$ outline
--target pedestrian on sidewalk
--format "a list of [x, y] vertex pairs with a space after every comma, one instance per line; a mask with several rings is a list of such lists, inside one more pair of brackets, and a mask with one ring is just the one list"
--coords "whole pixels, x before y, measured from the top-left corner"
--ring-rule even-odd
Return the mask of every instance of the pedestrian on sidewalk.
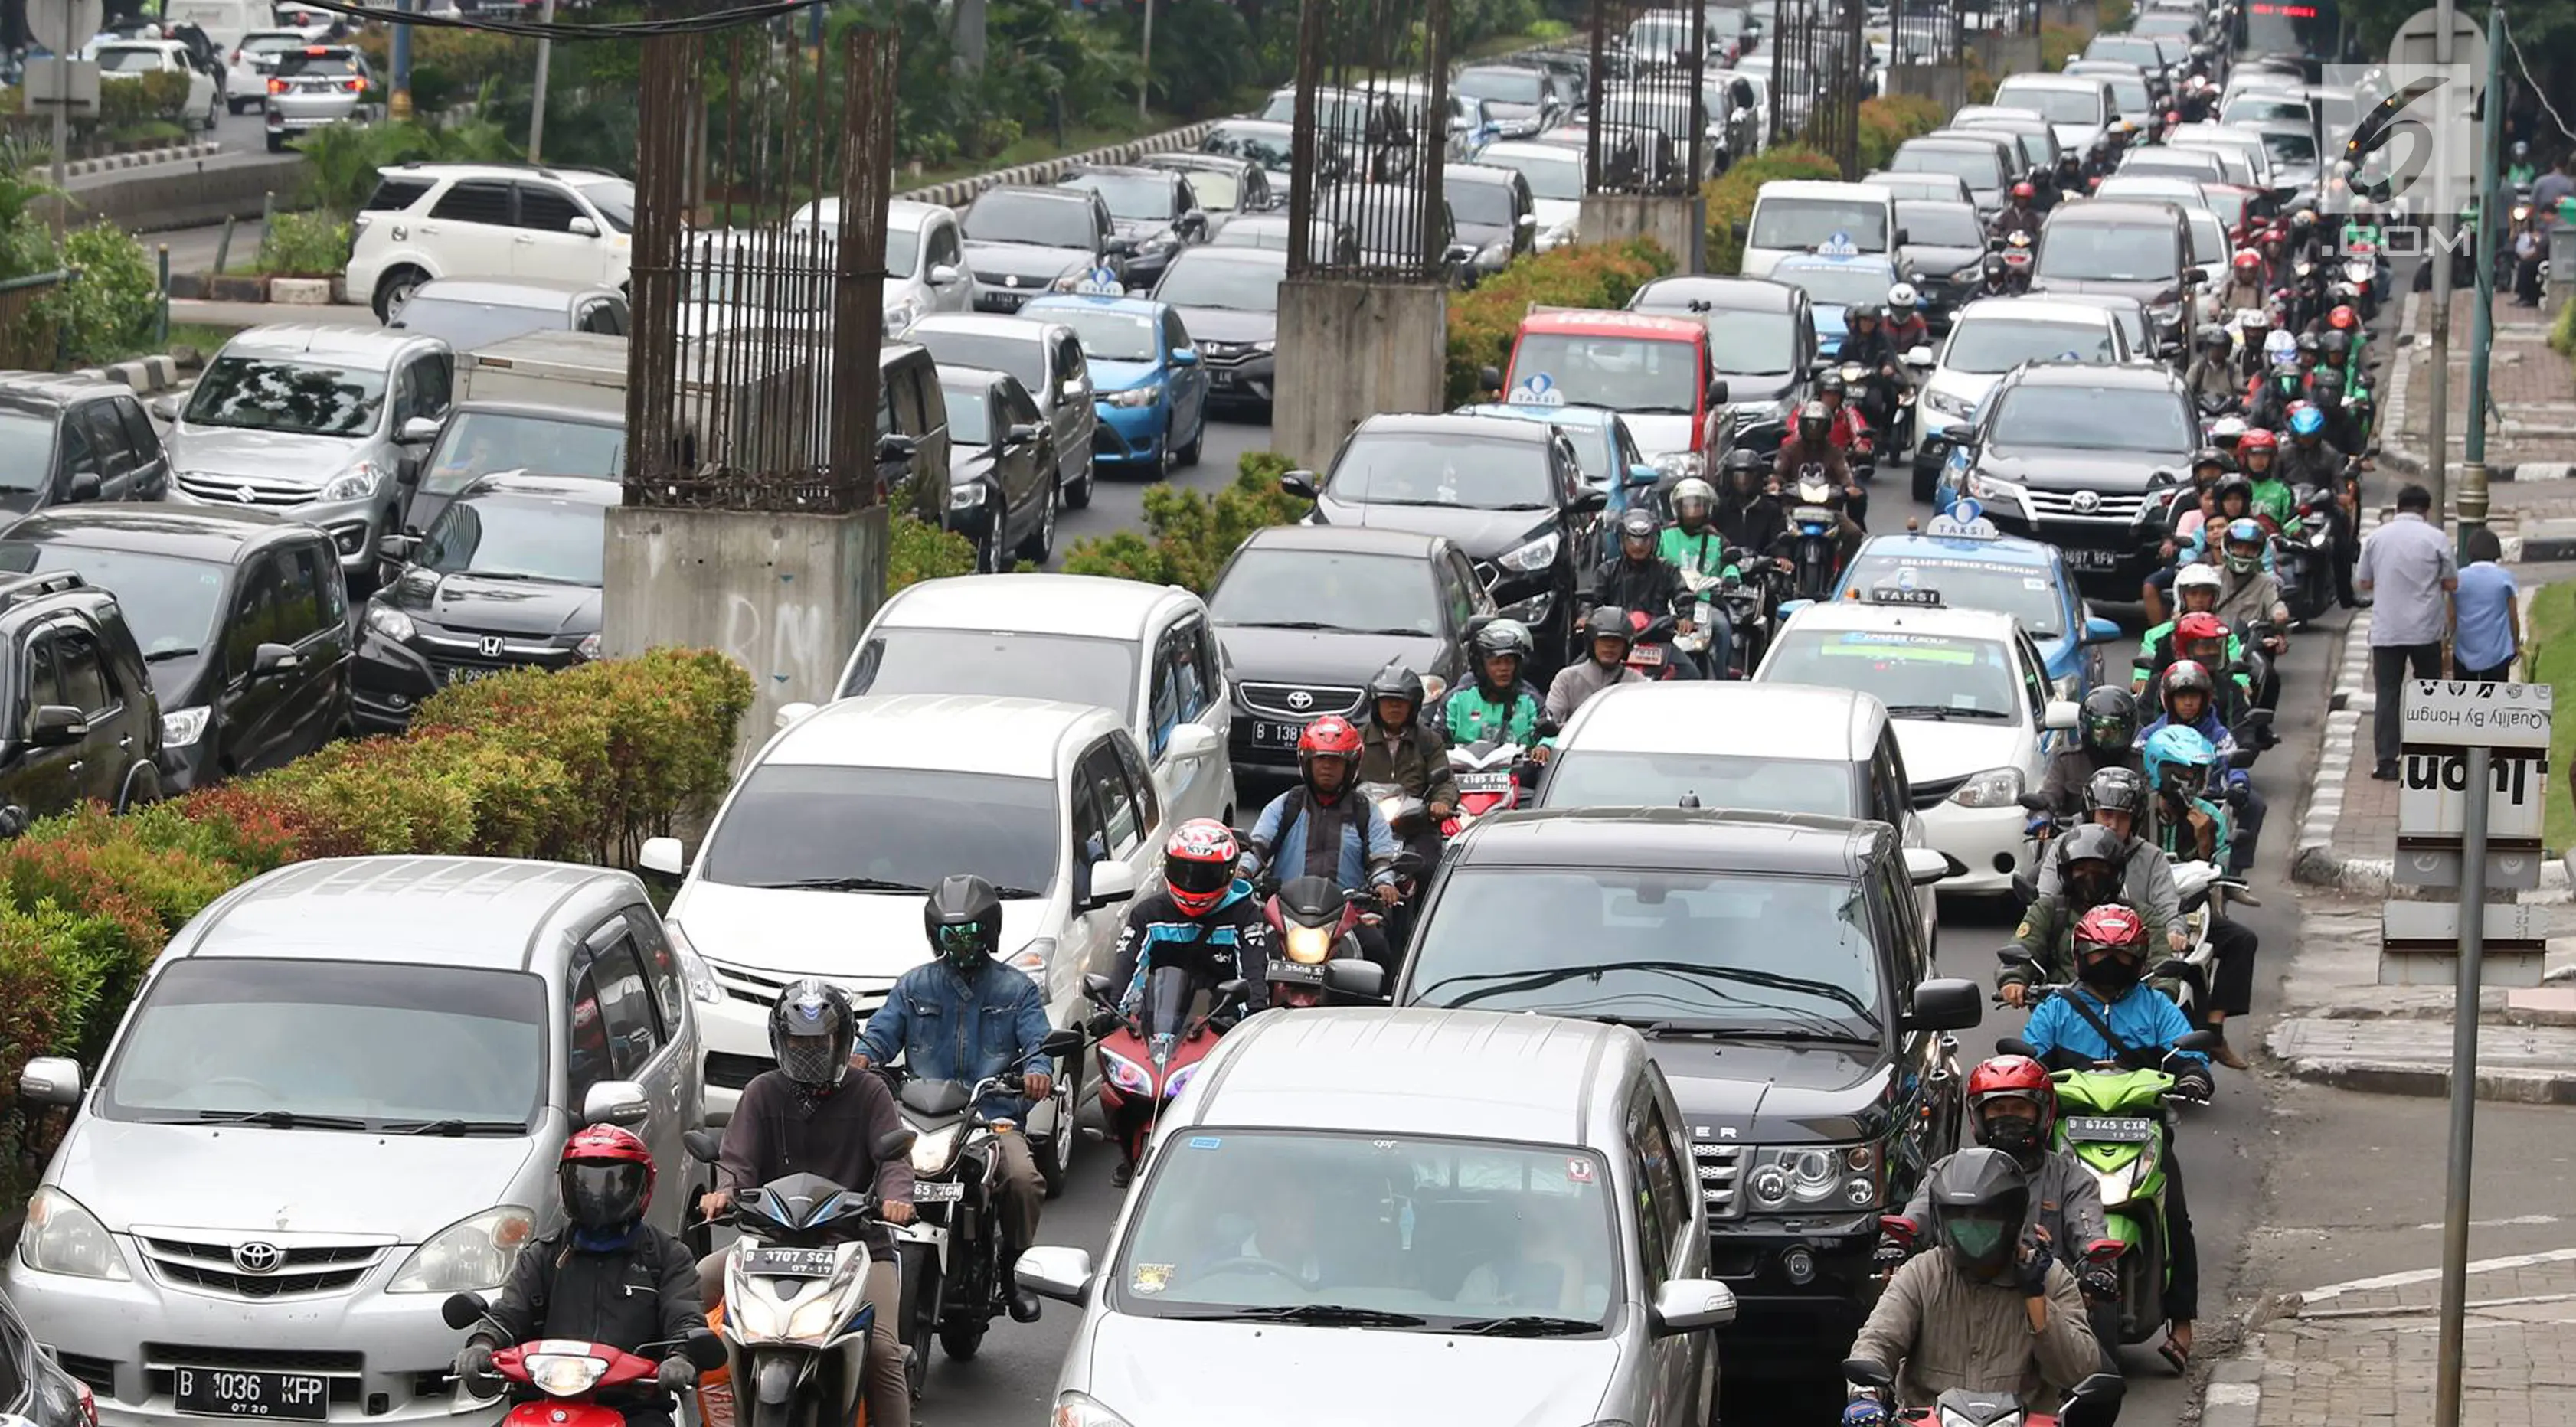
[[2453, 678], [2487, 683], [2506, 682], [2521, 642], [2518, 614], [2518, 589], [2512, 573], [2501, 564], [2502, 544], [2491, 528], [2480, 526], [2467, 531], [2462, 540], [2470, 563], [2460, 569], [2453, 601], [2455, 615], [2452, 658]]
[[2398, 492], [2395, 517], [2379, 526], [2362, 545], [2354, 573], [2355, 589], [2371, 597], [2372, 622], [2369, 633], [2375, 701], [2374, 720], [2375, 780], [2396, 780], [2402, 739], [2402, 697], [2406, 678], [2437, 679], [2443, 675], [2442, 641], [2452, 625], [2449, 596], [2459, 587], [2458, 573], [2448, 539], [2429, 519], [2433, 500], [2427, 488], [2411, 483]]

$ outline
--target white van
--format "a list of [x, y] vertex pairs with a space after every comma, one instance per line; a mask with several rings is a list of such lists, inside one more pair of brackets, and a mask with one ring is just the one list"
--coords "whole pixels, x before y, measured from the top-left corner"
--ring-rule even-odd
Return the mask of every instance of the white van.
[[276, 29], [269, 4], [262, 0], [167, 0], [164, 23], [169, 24], [193, 24], [203, 31], [229, 60], [246, 34], [255, 29]]
[[1777, 180], [1761, 185], [1750, 220], [1737, 231], [1743, 244], [1740, 272], [1745, 277], [1768, 278], [1782, 258], [1831, 247], [1842, 255], [1889, 255], [1906, 237], [1897, 227], [1895, 195], [1890, 189], [1870, 184], [1808, 180]]

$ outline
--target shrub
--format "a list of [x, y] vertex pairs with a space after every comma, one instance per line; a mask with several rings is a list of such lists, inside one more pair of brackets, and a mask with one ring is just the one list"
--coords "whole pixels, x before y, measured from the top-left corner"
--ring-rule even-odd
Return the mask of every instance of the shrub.
[[1603, 309], [1622, 308], [1639, 286], [1674, 269], [1674, 260], [1651, 241], [1640, 239], [1618, 244], [1566, 246], [1520, 258], [1467, 293], [1453, 297], [1448, 306], [1445, 393], [1449, 406], [1476, 400], [1482, 367], [1505, 365], [1516, 330], [1532, 305]]
[[971, 540], [907, 512], [894, 515], [890, 524], [886, 590], [888, 594], [924, 580], [972, 573], [975, 567], [975, 551]]
[[1926, 96], [1895, 95], [1865, 100], [1858, 108], [1858, 160], [1864, 172], [1884, 168], [1898, 146], [1909, 139], [1939, 129], [1947, 120], [1947, 113], [1937, 101]]
[[2043, 23], [2040, 32], [2041, 68], [2048, 72], [2061, 72], [2069, 56], [2080, 54], [2088, 42], [2089, 34], [2078, 26]]
[[1205, 595], [1232, 552], [1255, 530], [1302, 520], [1312, 504], [1281, 489], [1278, 478], [1291, 467], [1285, 457], [1256, 451], [1240, 458], [1236, 482], [1210, 496], [1158, 483], [1143, 492], [1144, 520], [1151, 539], [1131, 531], [1075, 542], [1064, 563], [1065, 572], [1181, 585]]
[[1841, 178], [1841, 171], [1834, 159], [1806, 146], [1793, 145], [1774, 148], [1737, 165], [1705, 187], [1707, 271], [1714, 273], [1740, 272], [1743, 243], [1734, 233], [1736, 224], [1748, 222], [1761, 185], [1776, 180]]
[[39, 319], [54, 324], [63, 356], [75, 365], [111, 361], [132, 352], [151, 329], [158, 310], [159, 286], [157, 274], [141, 243], [111, 222], [103, 221], [68, 233], [61, 248], [61, 262], [77, 274], [72, 280], [52, 286], [34, 307]]
[[153, 70], [133, 78], [104, 79], [100, 84], [98, 125], [108, 130], [156, 120], [176, 120], [185, 107], [189, 88], [188, 76], [184, 72]]
[[260, 252], [261, 271], [272, 275], [311, 277], [335, 276], [344, 268], [350, 248], [350, 226], [329, 210], [275, 213], [266, 229]]
[[2551, 347], [2563, 356], [2576, 360], [2576, 300], [2563, 303], [2551, 328], [2548, 340]]

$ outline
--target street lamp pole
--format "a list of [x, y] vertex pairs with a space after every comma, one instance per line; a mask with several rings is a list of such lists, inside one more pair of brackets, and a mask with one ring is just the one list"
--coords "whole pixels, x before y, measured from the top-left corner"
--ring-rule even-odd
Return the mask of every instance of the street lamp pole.
[[[546, 115], [551, 54], [551, 38], [540, 37], [532, 96], [532, 110], [527, 155], [528, 163], [540, 163]], [[541, 11], [541, 23], [550, 26], [555, 19], [555, 0], [544, 0]]]

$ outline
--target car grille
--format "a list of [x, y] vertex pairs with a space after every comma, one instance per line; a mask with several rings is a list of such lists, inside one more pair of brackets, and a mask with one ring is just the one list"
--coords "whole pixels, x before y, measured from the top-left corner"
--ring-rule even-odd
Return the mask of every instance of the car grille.
[[766, 1057], [711, 1051], [706, 1056], [705, 1078], [708, 1086], [739, 1092], [760, 1074], [775, 1067], [775, 1062]]
[[290, 507], [311, 504], [319, 492], [312, 486], [260, 481], [250, 478], [188, 473], [175, 476], [175, 483], [183, 493], [201, 500], [219, 503], [274, 507]]
[[1299, 685], [1241, 682], [1236, 685], [1236, 700], [1248, 710], [1278, 718], [1304, 719], [1335, 713], [1349, 715], [1358, 712], [1363, 691], [1358, 687]]
[[2055, 520], [2078, 520], [2125, 524], [2136, 523], [2149, 498], [2141, 494], [2100, 494], [2093, 492], [2066, 492], [2025, 489], [2024, 499], [2034, 519]]
[[1698, 1141], [1692, 1145], [1694, 1163], [1708, 1215], [1712, 1219], [1735, 1217], [1739, 1212], [1738, 1185], [1741, 1169], [1742, 1146]]
[[1953, 778], [1915, 781], [1911, 783], [1912, 806], [1918, 810], [1927, 810], [1946, 802], [1967, 780], [1965, 776]]
[[[765, 1015], [788, 985], [806, 977], [747, 967], [709, 957], [705, 959], [717, 982], [731, 999], [755, 1007]], [[838, 978], [832, 978], [848, 995], [862, 1025], [883, 1005], [891, 989], [891, 979], [873, 985], [857, 984]]]
[[266, 1273], [246, 1273], [236, 1264], [233, 1244], [146, 1237], [141, 1239], [155, 1274], [166, 1283], [210, 1294], [248, 1299], [265, 1299], [337, 1292], [353, 1286], [379, 1261], [385, 1251], [382, 1246], [361, 1244], [280, 1247], [278, 1266]]
[[439, 686], [530, 666], [558, 670], [580, 662], [575, 649], [541, 640], [523, 640], [494, 635], [435, 635], [423, 633], [414, 642], [427, 659]]
[[364, 1354], [352, 1352], [248, 1349], [233, 1347], [147, 1343], [142, 1348], [148, 1393], [157, 1396], [173, 1395], [175, 1371], [179, 1367], [277, 1371], [323, 1375], [327, 1379], [332, 1403], [357, 1403], [363, 1394]]
[[1244, 365], [1260, 354], [1253, 348], [1247, 345], [1212, 342], [1201, 342], [1199, 348], [1203, 363], [1212, 367], [1232, 367]]
[[62, 1352], [57, 1355], [57, 1362], [69, 1374], [86, 1385], [99, 1397], [113, 1397], [116, 1391], [114, 1378], [115, 1362], [109, 1359], [87, 1355]]

